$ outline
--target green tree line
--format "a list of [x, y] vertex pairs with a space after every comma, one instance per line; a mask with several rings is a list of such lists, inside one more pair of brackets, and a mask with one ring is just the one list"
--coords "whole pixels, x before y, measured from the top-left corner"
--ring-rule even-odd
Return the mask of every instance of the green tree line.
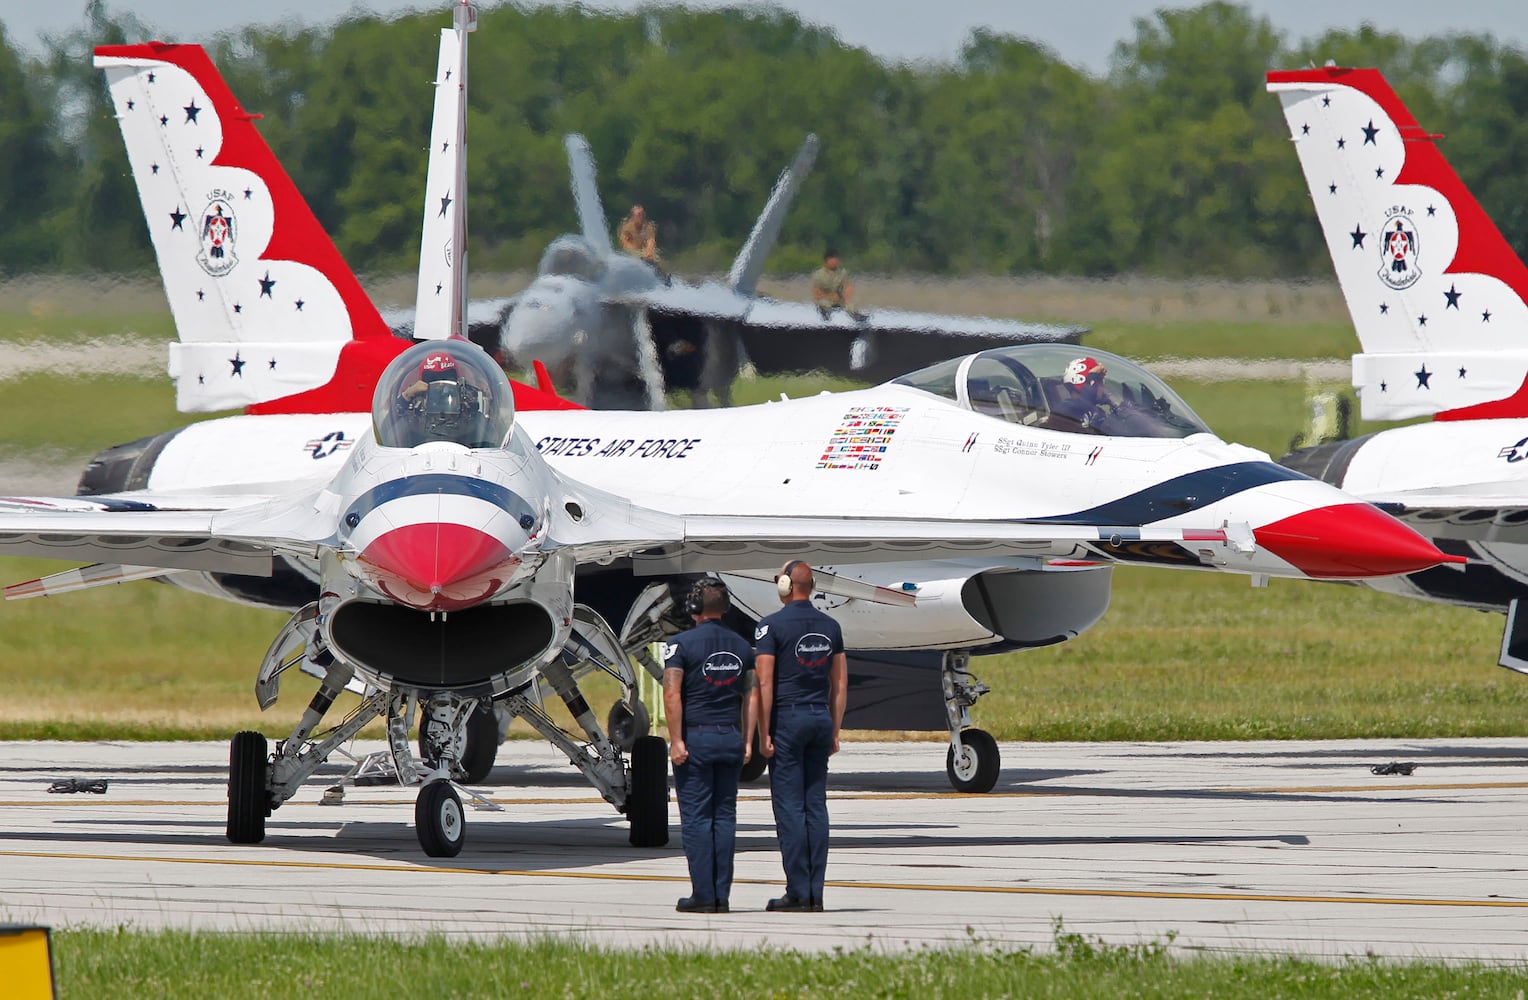
[[[1528, 56], [1481, 33], [1410, 39], [1368, 27], [1295, 41], [1241, 5], [1212, 2], [1138, 19], [1102, 77], [1083, 72], [1033, 41], [978, 29], [953, 63], [888, 64], [787, 12], [759, 7], [704, 11], [659, 7], [628, 14], [488, 4], [473, 40], [469, 105], [470, 224], [476, 268], [529, 267], [550, 238], [576, 227], [561, 136], [582, 131], [594, 148], [611, 225], [633, 200], [646, 204], [668, 258], [692, 267], [724, 266], [746, 235], [773, 180], [808, 130], [823, 140], [817, 166], [793, 208], [772, 266], [781, 271], [806, 269], [830, 243], [860, 269], [921, 272], [1282, 276], [1325, 275], [1330, 267], [1276, 98], [1264, 92], [1265, 70], [1325, 63], [1380, 66], [1425, 127], [1449, 133], [1444, 151], [1515, 247], [1528, 247], [1528, 205], [1516, 193], [1528, 176]], [[417, 257], [436, 40], [447, 16], [436, 11], [390, 20], [361, 16], [324, 28], [250, 27], [206, 42], [241, 103], [264, 116], [260, 129], [353, 266], [362, 271], [412, 269]], [[80, 29], [48, 40], [42, 54], [25, 53], [0, 32], [0, 272], [152, 268], [152, 257], [103, 81], [89, 63], [93, 45], [160, 37], [152, 28], [91, 0]]]

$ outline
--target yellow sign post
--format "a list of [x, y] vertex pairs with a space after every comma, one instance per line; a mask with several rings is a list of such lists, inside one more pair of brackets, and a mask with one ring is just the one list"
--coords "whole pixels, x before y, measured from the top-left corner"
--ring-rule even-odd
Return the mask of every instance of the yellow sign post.
[[0, 925], [0, 982], [5, 983], [5, 995], [12, 1000], [55, 1000], [56, 995], [53, 981], [49, 929], [45, 927], [14, 925]]

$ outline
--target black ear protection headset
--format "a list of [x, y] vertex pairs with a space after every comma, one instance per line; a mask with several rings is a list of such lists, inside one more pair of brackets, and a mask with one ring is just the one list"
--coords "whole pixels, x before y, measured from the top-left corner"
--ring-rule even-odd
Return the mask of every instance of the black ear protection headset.
[[718, 592], [725, 597], [731, 597], [724, 581], [711, 577], [704, 577], [696, 581], [684, 599], [682, 609], [684, 613], [692, 617], [698, 616], [704, 612], [705, 596], [707, 591]]
[[785, 565], [776, 581], [778, 594], [782, 600], [789, 598], [793, 591], [793, 584], [791, 578], [791, 573], [797, 566], [802, 565], [802, 560], [792, 560]]

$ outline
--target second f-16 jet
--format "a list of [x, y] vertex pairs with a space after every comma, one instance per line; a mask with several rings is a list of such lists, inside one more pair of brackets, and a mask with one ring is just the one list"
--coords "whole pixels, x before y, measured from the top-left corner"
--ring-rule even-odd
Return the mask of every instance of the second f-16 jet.
[[1281, 461], [1386, 507], [1452, 554], [1469, 559], [1466, 567], [1430, 570], [1369, 585], [1406, 596], [1507, 613], [1500, 662], [1528, 673], [1528, 614], [1520, 613], [1528, 593], [1528, 362], [1528, 270], [1440, 152], [1438, 136], [1422, 128], [1378, 70], [1327, 67], [1269, 73], [1268, 86], [1279, 98], [1362, 349], [1353, 358], [1352, 378], [1365, 419], [1393, 420], [1432, 415], [1432, 420], [1294, 452]]

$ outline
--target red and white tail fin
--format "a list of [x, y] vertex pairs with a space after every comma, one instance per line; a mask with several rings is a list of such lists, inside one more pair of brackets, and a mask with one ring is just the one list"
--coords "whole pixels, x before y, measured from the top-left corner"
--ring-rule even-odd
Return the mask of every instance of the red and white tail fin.
[[409, 343], [394, 336], [252, 123], [200, 46], [156, 43], [97, 47], [94, 65], [104, 69], [179, 336], [170, 349], [169, 372], [177, 384], [177, 406], [184, 412], [248, 407], [251, 412], [367, 412], [379, 371]]
[[1442, 137], [1424, 133], [1377, 69], [1326, 68], [1268, 73], [1268, 89], [1279, 96], [1363, 351], [1353, 357], [1353, 384], [1359, 391], [1364, 418], [1390, 420], [1435, 413], [1440, 420], [1528, 416], [1528, 271], [1446, 161], [1435, 142]]

